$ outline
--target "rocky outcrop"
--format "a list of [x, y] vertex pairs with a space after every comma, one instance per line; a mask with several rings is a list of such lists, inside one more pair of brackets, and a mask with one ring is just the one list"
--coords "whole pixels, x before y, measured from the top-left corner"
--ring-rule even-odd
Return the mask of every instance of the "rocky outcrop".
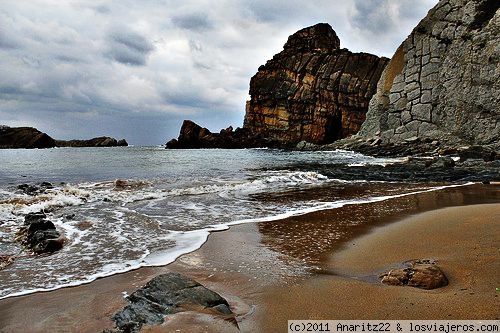
[[245, 148], [270, 147], [284, 147], [283, 143], [276, 140], [267, 139], [244, 128], [238, 128], [235, 130], [231, 127], [222, 130], [218, 133], [213, 133], [190, 120], [185, 120], [182, 125], [178, 139], [172, 139], [166, 144], [166, 148], [173, 149], [213, 148], [224, 148], [228, 149]]
[[157, 276], [151, 280], [143, 287], [131, 294], [128, 298], [129, 304], [124, 309], [117, 313], [113, 317], [119, 332], [139, 332], [143, 325], [155, 325], [163, 323], [166, 315], [183, 311], [183, 307], [192, 309], [197, 306], [203, 309], [211, 310], [215, 314], [227, 316], [231, 316], [232, 312], [227, 301], [218, 294], [206, 288], [197, 282], [177, 273], [168, 273]]
[[110, 147], [125, 146], [129, 146], [125, 139], [118, 140], [114, 138], [108, 137], [97, 137], [87, 140], [70, 140], [66, 141], [64, 140], [56, 140], [56, 147]]
[[59, 250], [63, 247], [64, 239], [56, 229], [55, 225], [50, 221], [46, 219], [46, 215], [41, 212], [37, 213], [30, 213], [25, 216], [24, 225], [19, 231], [16, 239], [23, 245], [32, 251], [37, 254], [47, 253], [51, 253]]
[[356, 133], [365, 119], [370, 99], [375, 92], [378, 80], [388, 60], [367, 53], [353, 53], [345, 49], [340, 49], [340, 40], [330, 25], [322, 23], [301, 30], [290, 36], [283, 50], [262, 66], [252, 78], [250, 84], [250, 99], [247, 104], [244, 128], [253, 133], [288, 144], [294, 144], [303, 141], [319, 144], [329, 143]]
[[109, 137], [98, 137], [88, 140], [55, 140], [47, 134], [43, 133], [36, 129], [31, 127], [22, 127], [12, 128], [4, 125], [0, 125], [0, 149], [6, 149], [25, 148], [29, 149], [36, 148], [71, 147], [104, 147], [129, 146], [125, 139], [119, 140]]
[[381, 282], [388, 285], [399, 286], [409, 286], [427, 290], [439, 288], [448, 285], [448, 280], [439, 267], [431, 260], [412, 260], [402, 264], [407, 267], [393, 269], [386, 273], [380, 275]]
[[434, 146], [423, 149], [456, 149], [462, 146], [479, 146], [498, 151], [500, 147], [500, 46], [500, 2], [496, 0], [441, 0], [418, 25], [398, 49], [385, 69], [378, 83], [376, 95], [372, 98], [366, 120], [359, 134], [363, 138], [371, 138], [379, 140], [377, 144], [393, 146], [421, 146], [426, 144]]
[[25, 148], [29, 149], [36, 148], [51, 148], [56, 146], [55, 140], [45, 133], [41, 132], [35, 128], [29, 127], [21, 127], [13, 128], [5, 126], [0, 126], [0, 149], [4, 149]]

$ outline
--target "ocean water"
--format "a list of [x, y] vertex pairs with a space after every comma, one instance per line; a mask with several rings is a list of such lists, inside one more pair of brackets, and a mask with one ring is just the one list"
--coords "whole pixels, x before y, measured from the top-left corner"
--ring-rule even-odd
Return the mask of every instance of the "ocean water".
[[[0, 255], [15, 256], [15, 263], [0, 271], [0, 299], [45, 290], [49, 290], [90, 282], [98, 278], [146, 266], [166, 265], [179, 256], [197, 249], [204, 243], [210, 232], [227, 229], [232, 224], [272, 221], [320, 210], [379, 201], [420, 192], [438, 190], [440, 186], [429, 184], [373, 183], [333, 178], [325, 171], [330, 166], [400, 163], [401, 159], [379, 159], [345, 151], [317, 152], [294, 152], [266, 149], [224, 150], [166, 150], [161, 147], [119, 147], [115, 148], [61, 148], [41, 150], [0, 150]], [[21, 247], [15, 240], [15, 236], [27, 213], [43, 211], [67, 240], [63, 249], [51, 255], [34, 256]], [[27, 195], [17, 188], [21, 184], [36, 184], [49, 181], [54, 187], [36, 195]]]

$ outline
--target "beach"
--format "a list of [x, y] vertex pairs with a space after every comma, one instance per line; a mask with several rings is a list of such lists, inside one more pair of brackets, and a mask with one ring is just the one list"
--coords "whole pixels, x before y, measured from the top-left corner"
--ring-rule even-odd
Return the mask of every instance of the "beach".
[[[164, 324], [156, 327], [144, 327], [144, 332], [285, 332], [288, 319], [496, 319], [500, 317], [498, 292], [494, 289], [499, 286], [500, 186], [477, 184], [417, 194], [376, 202], [321, 211], [277, 221], [236, 225], [225, 231], [212, 233], [200, 249], [180, 257], [171, 265], [145, 268], [100, 279], [85, 285], [0, 300], [0, 332], [93, 332], [114, 328], [111, 316], [127, 304], [124, 295], [130, 294], [158, 274], [174, 271], [187, 275], [226, 298], [236, 316], [236, 322], [194, 309], [167, 316]], [[378, 282], [378, 273], [411, 259], [434, 259], [449, 278], [449, 286], [429, 291], [408, 287], [385, 286]], [[332, 237], [341, 230], [342, 238]]]

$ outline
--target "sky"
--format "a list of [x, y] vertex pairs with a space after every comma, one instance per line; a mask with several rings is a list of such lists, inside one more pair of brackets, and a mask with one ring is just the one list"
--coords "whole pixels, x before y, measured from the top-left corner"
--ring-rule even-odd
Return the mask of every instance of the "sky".
[[190, 119], [215, 132], [230, 125], [242, 127], [250, 79], [261, 65], [281, 50], [288, 36], [300, 29], [322, 22], [329, 23], [339, 36], [342, 48], [389, 57], [438, 0], [216, 0], [0, 0], [0, 125], [35, 127], [57, 139], [86, 139], [103, 135], [124, 138], [133, 145], [160, 145], [177, 136], [183, 120]]

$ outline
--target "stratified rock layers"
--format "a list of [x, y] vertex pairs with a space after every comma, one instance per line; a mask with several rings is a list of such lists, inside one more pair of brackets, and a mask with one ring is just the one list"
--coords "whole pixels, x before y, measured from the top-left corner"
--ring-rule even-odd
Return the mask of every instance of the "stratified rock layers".
[[250, 84], [250, 99], [247, 104], [244, 128], [263, 137], [291, 144], [303, 141], [314, 143], [329, 143], [358, 132], [365, 119], [370, 99], [375, 92], [377, 83], [388, 59], [365, 53], [353, 53], [345, 49], [340, 49], [340, 41], [330, 25], [322, 23], [301, 30], [290, 36], [283, 50], [262, 66], [252, 78]]
[[451, 145], [461, 144], [490, 146], [498, 150], [500, 139], [500, 13], [498, 0], [441, 0], [418, 25], [398, 49], [384, 71], [378, 84], [377, 92], [371, 101], [367, 118], [359, 134], [365, 137], [380, 135], [383, 143], [398, 144], [407, 142], [416, 138], [429, 141], [434, 140]]

